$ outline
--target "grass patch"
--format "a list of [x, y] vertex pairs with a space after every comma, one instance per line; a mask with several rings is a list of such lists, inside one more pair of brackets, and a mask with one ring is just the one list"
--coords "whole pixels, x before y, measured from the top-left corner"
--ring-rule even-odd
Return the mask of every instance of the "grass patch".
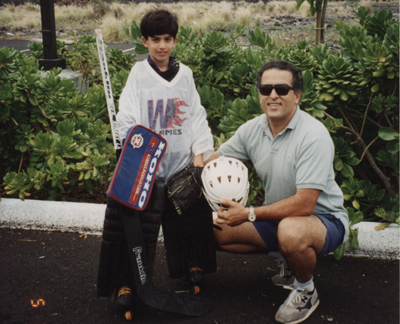
[[[81, 33], [92, 34], [96, 28], [101, 28], [105, 40], [111, 42], [126, 42], [126, 37], [123, 32], [123, 27], [129, 27], [132, 20], [139, 21], [148, 10], [158, 8], [165, 8], [177, 14], [181, 26], [190, 27], [199, 35], [203, 35], [210, 30], [231, 31], [239, 24], [243, 24], [250, 28], [258, 27], [264, 29], [280, 17], [289, 15], [298, 18], [311, 18], [309, 3], [304, 2], [300, 9], [296, 11], [296, 1], [275, 1], [252, 3], [242, 2], [188, 2], [166, 3], [121, 3], [117, 1], [107, 2], [97, 0], [90, 2], [84, 6], [78, 6], [74, 5], [66, 6], [55, 5], [56, 28], [72, 34]], [[0, 26], [4, 26], [6, 30], [19, 31], [27, 29], [32, 30], [37, 30], [40, 37], [41, 24], [40, 5], [28, 3], [20, 6], [6, 5], [0, 8]], [[328, 2], [327, 18], [346, 16], [354, 17], [353, 9], [363, 5], [371, 9], [370, 1], [362, 1], [358, 3], [341, 1], [342, 2]], [[303, 28], [294, 28], [290, 31], [292, 36], [282, 36], [296, 42], [304, 33]], [[309, 24], [315, 24], [312, 19]]]

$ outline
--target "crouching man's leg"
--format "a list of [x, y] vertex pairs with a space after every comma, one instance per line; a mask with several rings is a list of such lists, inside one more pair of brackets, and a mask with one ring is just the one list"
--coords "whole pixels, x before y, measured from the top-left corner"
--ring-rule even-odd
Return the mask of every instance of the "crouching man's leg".
[[275, 318], [279, 323], [300, 323], [309, 317], [319, 304], [319, 298], [313, 282], [313, 273], [317, 262], [317, 258], [331, 252], [335, 249], [342, 243], [344, 232], [344, 226], [339, 220], [330, 215], [312, 215], [307, 217], [289, 217], [284, 219], [279, 223], [277, 235], [280, 249], [282, 255], [287, 261], [295, 277], [293, 285], [290, 287], [293, 289], [286, 301], [280, 307]]
[[223, 251], [235, 253], [245, 254], [252, 253], [268, 253], [268, 249], [267, 245], [261, 237], [253, 224], [247, 222], [238, 226], [232, 227], [225, 225], [219, 225], [222, 230], [214, 229], [214, 233], [218, 248]]
[[212, 211], [203, 195], [199, 202], [181, 215], [176, 212], [175, 208], [168, 198], [165, 198], [165, 208], [162, 218], [162, 224], [168, 269], [170, 278], [174, 279], [184, 277], [186, 277], [195, 284], [201, 282], [205, 273], [211, 273], [216, 271], [216, 257], [215, 242], [213, 234]]

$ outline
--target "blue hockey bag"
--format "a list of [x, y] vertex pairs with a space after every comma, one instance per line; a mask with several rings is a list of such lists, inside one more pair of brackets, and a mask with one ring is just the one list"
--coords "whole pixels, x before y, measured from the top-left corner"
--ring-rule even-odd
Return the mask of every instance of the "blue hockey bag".
[[121, 154], [113, 175], [108, 191], [108, 195], [116, 201], [128, 207], [141, 211], [145, 209], [150, 197], [153, 185], [155, 181], [157, 169], [166, 150], [167, 144], [166, 140], [161, 136], [141, 125], [136, 125], [128, 130], [128, 131]]

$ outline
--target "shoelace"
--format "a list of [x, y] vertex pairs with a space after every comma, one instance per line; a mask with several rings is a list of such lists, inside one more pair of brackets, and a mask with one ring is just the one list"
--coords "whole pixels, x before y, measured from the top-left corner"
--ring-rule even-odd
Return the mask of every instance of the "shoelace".
[[280, 266], [280, 276], [283, 277], [285, 273], [285, 270], [287, 266], [286, 260], [279, 259], [277, 260], [278, 266], [279, 268]]
[[124, 286], [120, 288], [118, 292], [118, 298], [122, 296], [132, 295], [131, 294], [131, 289], [129, 287], [125, 286]]
[[[290, 293], [289, 297], [289, 301], [287, 305], [293, 307], [296, 305], [294, 304], [298, 304], [301, 302], [305, 303], [306, 301], [303, 301], [302, 298], [302, 293], [305, 291], [300, 289], [295, 289]], [[303, 296], [308, 300], [309, 297], [305, 295]]]

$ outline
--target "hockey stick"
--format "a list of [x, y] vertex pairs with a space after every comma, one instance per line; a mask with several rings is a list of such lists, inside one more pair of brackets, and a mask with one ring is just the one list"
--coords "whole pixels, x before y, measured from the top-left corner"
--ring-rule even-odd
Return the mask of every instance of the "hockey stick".
[[102, 35], [101, 30], [96, 28], [95, 32], [98, 52], [103, 81], [105, 94], [106, 98], [112, 134], [114, 145], [116, 151], [121, 149], [121, 143], [117, 125], [116, 114], [111, 85], [106, 57]]
[[[140, 221], [139, 212], [126, 207], [121, 204], [118, 210], [121, 214], [124, 226], [132, 269], [133, 269], [136, 292], [140, 300], [149, 306], [159, 310], [167, 311], [190, 316], [198, 316], [206, 314], [210, 311], [210, 301], [194, 296], [181, 295], [156, 288], [152, 283], [151, 278], [145, 278], [149, 276], [148, 265], [148, 259]], [[108, 109], [114, 144], [116, 151], [121, 149], [121, 144], [116, 122], [116, 116], [110, 81], [101, 30], [97, 29], [95, 32], [96, 37], [100, 63], [107, 102]]]

